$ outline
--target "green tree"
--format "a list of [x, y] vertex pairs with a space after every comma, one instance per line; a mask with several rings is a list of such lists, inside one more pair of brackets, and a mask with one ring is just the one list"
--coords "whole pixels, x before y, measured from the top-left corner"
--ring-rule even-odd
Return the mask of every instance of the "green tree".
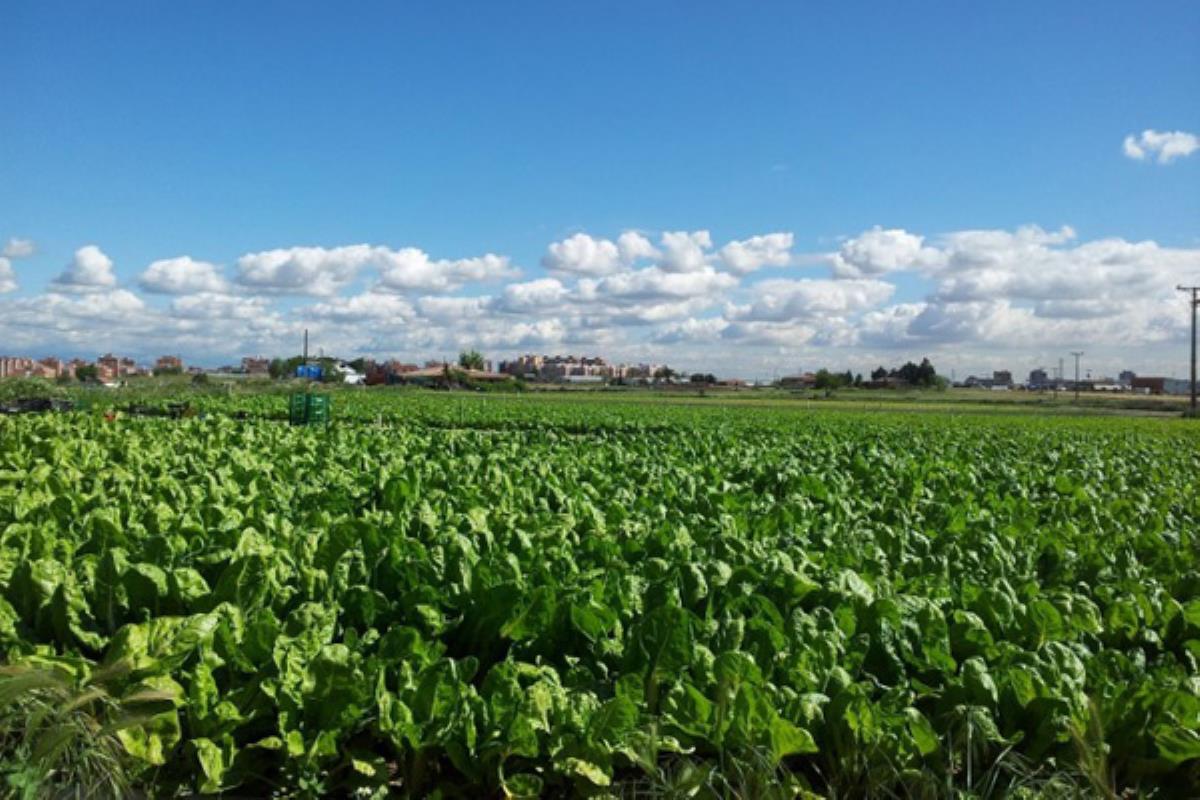
[[928, 358], [923, 358], [922, 362], [917, 368], [916, 372], [918, 385], [929, 387], [936, 385], [938, 376], [935, 369]]
[[98, 379], [98, 368], [94, 365], [89, 364], [78, 367], [75, 372], [76, 378], [82, 382], [94, 381]]
[[485, 361], [483, 355], [476, 350], [472, 350], [460, 352], [458, 363], [461, 368], [471, 370], [483, 370], [485, 366]]

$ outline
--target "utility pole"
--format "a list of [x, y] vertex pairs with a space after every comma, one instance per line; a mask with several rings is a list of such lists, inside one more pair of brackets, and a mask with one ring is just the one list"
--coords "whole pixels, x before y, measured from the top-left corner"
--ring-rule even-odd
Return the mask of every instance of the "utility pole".
[[1190, 370], [1190, 415], [1194, 418], [1197, 414], [1197, 338], [1196, 334], [1197, 318], [1197, 309], [1200, 304], [1200, 286], [1193, 286], [1187, 287], [1179, 285], [1177, 291], [1190, 292], [1191, 316], [1191, 347]]
[[1078, 404], [1079, 396], [1079, 358], [1083, 355], [1083, 351], [1072, 351], [1071, 354], [1075, 360], [1074, 400]]

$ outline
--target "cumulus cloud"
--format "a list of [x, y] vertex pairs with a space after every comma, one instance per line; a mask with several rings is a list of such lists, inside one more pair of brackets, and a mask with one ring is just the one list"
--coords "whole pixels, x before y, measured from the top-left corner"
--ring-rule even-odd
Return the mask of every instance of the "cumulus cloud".
[[554, 273], [593, 276], [602, 276], [621, 270], [624, 265], [618, 245], [606, 239], [597, 239], [585, 233], [577, 233], [564, 240], [550, 244], [542, 261], [543, 266]]
[[352, 323], [369, 321], [375, 324], [385, 321], [402, 322], [411, 319], [415, 314], [412, 304], [406, 299], [393, 293], [369, 291], [352, 296], [332, 298], [326, 302], [316, 304], [300, 310], [301, 316], [340, 323]]
[[324, 296], [332, 296], [355, 279], [360, 269], [374, 258], [376, 249], [364, 244], [332, 248], [314, 247], [294, 247], [244, 254], [237, 261], [237, 281], [241, 284], [258, 290], [279, 293]]
[[269, 305], [267, 299], [256, 297], [247, 297], [211, 292], [203, 292], [179, 297], [173, 300], [170, 307], [172, 312], [176, 317], [201, 320], [250, 320], [259, 318], [268, 313]]
[[1186, 157], [1200, 148], [1200, 137], [1194, 134], [1182, 131], [1160, 132], [1149, 128], [1139, 134], [1126, 136], [1123, 142], [1123, 151], [1126, 156], [1135, 160], [1144, 160], [1153, 157], [1161, 164], [1166, 164], [1176, 159]]
[[839, 280], [817, 280], [813, 279], [793, 280], [780, 279], [761, 282], [754, 287], [756, 298], [751, 304], [739, 307], [731, 306], [726, 315], [732, 319], [782, 322], [828, 317], [839, 317], [873, 308], [887, 301], [893, 294], [895, 287], [887, 282], [871, 279]]
[[35, 252], [35, 245], [33, 240], [15, 237], [10, 237], [0, 252], [0, 256], [11, 259], [22, 258], [30, 256]]
[[699, 271], [679, 272], [667, 271], [658, 267], [650, 267], [609, 276], [598, 281], [586, 280], [579, 281], [578, 296], [584, 300], [603, 299], [607, 300], [628, 299], [642, 300], [672, 298], [688, 298], [717, 295], [738, 285], [737, 278], [704, 266]]
[[494, 299], [490, 307], [499, 311], [511, 313], [544, 314], [558, 312], [569, 294], [567, 287], [556, 278], [545, 278], [522, 283], [510, 284], [504, 288], [502, 295]]
[[139, 278], [139, 285], [145, 292], [167, 294], [182, 294], [226, 291], [227, 287], [218, 267], [212, 263], [195, 260], [188, 256], [153, 261]]
[[448, 297], [426, 296], [418, 299], [416, 306], [421, 316], [426, 319], [439, 323], [451, 323], [464, 320], [476, 320], [484, 316], [487, 310], [489, 298], [485, 297]]
[[[184, 257], [153, 262], [139, 277], [139, 291], [170, 293], [169, 302], [149, 302], [117, 285], [110, 260], [95, 246], [82, 249], [46, 295], [5, 299], [0, 338], [11, 348], [92, 348], [102, 334], [105, 350], [201, 353], [206, 359], [292, 352], [304, 327], [327, 352], [419, 359], [476, 347], [499, 359], [525, 349], [601, 353], [616, 359], [657, 361], [729, 375], [767, 374], [782, 358], [806, 368], [880, 359], [933, 356], [940, 367], [978, 354], [1036, 352], [1086, 341], [1090, 354], [1114, 347], [1145, 354], [1133, 367], [1186, 341], [1186, 309], [1172, 287], [1200, 280], [1200, 251], [1113, 238], [1080, 242], [1073, 229], [1029, 226], [1013, 230], [981, 229], [935, 234], [878, 226], [846, 241], [833, 253], [815, 255], [828, 270], [826, 275], [755, 280], [754, 271], [809, 263], [788, 233], [776, 232], [729, 241], [718, 249], [707, 231], [661, 233], [658, 248], [643, 234], [628, 230], [610, 241], [578, 233], [547, 249], [549, 274], [522, 280], [507, 258], [493, 254], [461, 259], [435, 259], [419, 249], [355, 245], [337, 248], [296, 247], [245, 254], [237, 265], [234, 292], [214, 265]], [[0, 292], [16, 288], [8, 257], [0, 260]], [[279, 295], [312, 295], [306, 306], [281, 301]], [[498, 281], [486, 294], [473, 287]]]
[[747, 274], [766, 266], [782, 267], [789, 265], [791, 258], [790, 250], [793, 245], [793, 233], [772, 233], [752, 237], [745, 240], [728, 242], [719, 252], [720, 258], [727, 268], [738, 274]]
[[666, 344], [687, 343], [714, 343], [720, 340], [722, 332], [731, 325], [727, 320], [721, 317], [711, 317], [709, 318], [691, 318], [663, 326], [654, 337], [655, 342]]
[[75, 297], [68, 297], [60, 295], [49, 295], [42, 299], [48, 303], [45, 310], [54, 316], [64, 319], [94, 320], [108, 322], [126, 319], [146, 309], [146, 303], [133, 292], [123, 289], [105, 290], [101, 289]]
[[906, 260], [934, 283], [925, 300], [863, 314], [858, 330], [864, 342], [902, 344], [918, 343], [994, 347], [1031, 347], [1050, 342], [1090, 342], [1096, 345], [1135, 347], [1181, 335], [1180, 316], [1172, 306], [1175, 285], [1200, 275], [1200, 250], [1165, 248], [1152, 241], [1136, 242], [1110, 238], [1075, 244], [1076, 233], [1069, 226], [1051, 232], [1032, 225], [1014, 230], [972, 230], [949, 233], [920, 248], [920, 256]]
[[0, 294], [6, 293], [14, 291], [18, 288], [15, 272], [12, 267], [10, 261], [6, 258], [0, 256]]
[[448, 291], [457, 289], [468, 283], [493, 281], [517, 276], [519, 272], [512, 267], [509, 258], [490, 253], [479, 257], [453, 260], [433, 260], [423, 251], [417, 248], [405, 248], [393, 251], [377, 247], [373, 257], [380, 269], [380, 284], [382, 288], [403, 292], [410, 291]]
[[964, 302], [1001, 298], [1017, 300], [1112, 300], [1123, 303], [1133, 298], [1159, 295], [1175, 276], [1200, 267], [1196, 251], [1165, 249], [1153, 242], [1130, 242], [1118, 239], [1101, 239], [1075, 246], [1061, 246], [1075, 237], [1070, 227], [1051, 233], [1031, 226], [1014, 231], [967, 231], [946, 235], [939, 244], [935, 296], [937, 300]]
[[708, 251], [713, 247], [711, 235], [706, 229], [693, 232], [680, 231], [663, 233], [660, 242], [662, 249], [661, 259], [659, 265], [664, 271], [676, 273], [695, 272], [705, 269], [708, 264]]
[[571, 332], [560, 319], [555, 318], [528, 323], [498, 327], [490, 327], [482, 331], [479, 338], [485, 346], [521, 348], [530, 347], [542, 347], [563, 342], [571, 337]]
[[113, 270], [113, 261], [95, 245], [87, 245], [76, 250], [72, 260], [61, 274], [53, 282], [57, 288], [68, 291], [89, 292], [110, 289], [117, 285], [117, 280]]
[[641, 259], [651, 259], [659, 257], [659, 252], [647, 238], [637, 231], [625, 231], [618, 237], [617, 246], [624, 264], [632, 264]]
[[635, 231], [624, 231], [615, 242], [602, 238], [595, 238], [585, 233], [577, 233], [561, 241], [551, 243], [541, 262], [545, 268], [558, 275], [600, 277], [624, 270], [639, 260], [658, 257], [659, 253], [645, 236]]
[[453, 260], [432, 258], [420, 248], [410, 247], [393, 250], [386, 247], [360, 244], [333, 248], [313, 247], [298, 247], [247, 254], [238, 259], [238, 283], [261, 290], [274, 293], [332, 297], [354, 281], [366, 266], [376, 267], [379, 273], [379, 288], [398, 292], [421, 291], [452, 291], [472, 282], [483, 282], [515, 277], [519, 274], [507, 257], [489, 253], [479, 257]]
[[661, 271], [677, 273], [698, 272], [718, 262], [735, 274], [747, 274], [766, 266], [786, 266], [790, 263], [793, 234], [781, 232], [753, 236], [747, 239], [730, 241], [715, 254], [710, 252], [715, 245], [708, 230], [692, 231], [668, 231], [661, 234], [661, 249], [655, 247], [646, 236], [636, 231], [624, 231], [615, 242], [579, 232], [566, 239], [550, 244], [542, 262], [544, 267], [557, 276], [603, 277], [627, 271], [638, 261], [654, 260]]
[[843, 278], [859, 278], [916, 268], [922, 265], [923, 258], [927, 260], [931, 253], [923, 248], [924, 238], [901, 229], [886, 229], [877, 226], [843, 243], [839, 251], [830, 257], [835, 276]]

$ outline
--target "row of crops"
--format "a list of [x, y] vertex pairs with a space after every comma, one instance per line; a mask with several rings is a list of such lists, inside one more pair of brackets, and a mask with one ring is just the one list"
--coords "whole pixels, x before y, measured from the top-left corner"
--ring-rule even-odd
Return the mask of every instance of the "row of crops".
[[10, 791], [35, 796], [80, 783], [159, 796], [224, 792], [241, 796], [818, 796], [1195, 796], [1200, 786], [1200, 436], [1184, 422], [821, 413], [754, 407], [378, 393], [340, 394], [328, 429], [288, 427], [279, 396], [205, 397], [202, 417], [174, 420], [83, 413], [0, 419], [0, 733], [0, 770]]

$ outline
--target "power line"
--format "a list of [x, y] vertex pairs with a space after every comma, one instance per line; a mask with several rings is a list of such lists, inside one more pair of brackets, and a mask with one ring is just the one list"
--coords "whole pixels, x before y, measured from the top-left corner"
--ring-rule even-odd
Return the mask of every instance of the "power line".
[[1191, 293], [1190, 303], [1191, 307], [1191, 347], [1190, 370], [1190, 416], [1195, 417], [1197, 413], [1197, 309], [1200, 304], [1200, 286], [1193, 286], [1187, 287], [1179, 285], [1176, 290]]

